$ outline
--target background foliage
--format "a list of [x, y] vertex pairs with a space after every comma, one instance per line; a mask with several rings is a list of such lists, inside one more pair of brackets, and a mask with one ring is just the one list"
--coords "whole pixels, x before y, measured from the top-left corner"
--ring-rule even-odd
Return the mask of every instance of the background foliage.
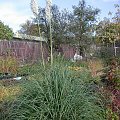
[[1, 20], [0, 22], [0, 39], [2, 40], [6, 39], [7, 40], [11, 40], [13, 37], [13, 32], [11, 28], [8, 27], [10, 26], [4, 25], [4, 24]]

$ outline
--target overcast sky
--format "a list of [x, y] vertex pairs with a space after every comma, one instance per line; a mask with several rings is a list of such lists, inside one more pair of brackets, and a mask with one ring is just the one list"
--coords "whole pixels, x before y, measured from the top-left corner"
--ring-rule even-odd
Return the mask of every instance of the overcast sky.
[[[6, 24], [6, 25], [10, 25], [8, 26], [13, 29], [14, 33], [15, 32], [20, 29], [20, 24], [25, 23], [25, 22], [27, 19], [31, 19], [33, 16], [33, 15], [30, 8], [30, 1], [32, 0], [0, 0], [0, 20]], [[103, 17], [108, 17], [108, 12], [110, 11], [114, 13], [115, 11], [114, 4], [120, 4], [120, 0], [85, 0], [87, 1], [87, 5], [90, 5], [94, 7], [94, 8], [98, 7], [97, 8], [101, 9], [100, 18], [101, 19], [105, 18]], [[71, 11], [72, 11], [72, 5], [78, 5], [79, 0], [53, 0], [53, 4], [54, 4], [58, 5], [60, 9], [62, 9], [66, 8]], [[45, 1], [47, 0], [38, 0], [39, 6], [44, 7], [45, 7]]]

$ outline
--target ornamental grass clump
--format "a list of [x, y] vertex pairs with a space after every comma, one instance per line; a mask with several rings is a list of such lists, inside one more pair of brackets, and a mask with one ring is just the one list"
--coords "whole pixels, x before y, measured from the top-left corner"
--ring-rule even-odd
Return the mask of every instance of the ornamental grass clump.
[[67, 68], [57, 64], [46, 70], [46, 71], [41, 78], [41, 76], [35, 80], [30, 81], [26, 82], [23, 86], [23, 91], [19, 97], [13, 103], [11, 109], [10, 107], [9, 115], [7, 115], [6, 120], [105, 120], [105, 112], [99, 98], [89, 89], [88, 84], [83, 83], [84, 79], [75, 79], [70, 77], [72, 71], [68, 70]]

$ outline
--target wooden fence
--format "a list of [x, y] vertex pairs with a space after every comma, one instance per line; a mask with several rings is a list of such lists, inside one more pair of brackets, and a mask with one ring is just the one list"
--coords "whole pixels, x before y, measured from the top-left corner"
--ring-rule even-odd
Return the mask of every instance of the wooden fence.
[[74, 46], [71, 46], [67, 44], [62, 44], [61, 47], [63, 54], [64, 58], [66, 59], [70, 59], [74, 58], [75, 53], [76, 49]]
[[[0, 56], [4, 56], [8, 55], [8, 54], [17, 58], [20, 62], [25, 63], [31, 62], [35, 62], [41, 59], [41, 51], [40, 42], [32, 41], [14, 40], [10, 41], [4, 40], [5, 41], [0, 41]], [[43, 46], [44, 58], [47, 59], [48, 55], [48, 51], [47, 46], [44, 41]]]
[[[0, 43], [0, 56], [8, 56], [9, 53], [12, 56], [16, 57], [19, 61], [21, 63], [33, 63], [38, 61], [41, 60], [42, 56], [41, 51], [40, 43], [39, 41], [35, 41], [16, 39], [14, 39], [10, 41], [6, 40], [1, 40]], [[75, 51], [76, 50], [74, 46], [71, 46], [67, 44], [63, 44], [59, 46], [61, 47], [61, 53], [64, 57], [66, 59], [70, 59], [74, 57]], [[107, 47], [109, 48], [103, 47], [100, 49], [96, 50], [96, 51], [100, 56], [100, 52], [105, 53], [105, 55], [113, 56], [114, 54], [114, 48], [112, 47]], [[43, 47], [44, 59], [47, 60], [48, 60], [49, 54], [48, 47], [46, 43], [47, 42], [43, 42]], [[116, 49], [116, 56], [120, 56], [120, 47], [119, 47], [117, 48]], [[56, 52], [55, 50], [54, 52]]]
[[[8, 54], [15, 57], [20, 61], [18, 62], [25, 63], [31, 63], [31, 62], [33, 63], [39, 60], [41, 60], [42, 56], [41, 51], [40, 42], [36, 41], [22, 40], [14, 39], [10, 41], [6, 40], [1, 40], [0, 43], [0, 56], [8, 56]], [[74, 57], [75, 52], [75, 48], [73, 46], [62, 44], [61, 47], [62, 51], [62, 55], [63, 55], [65, 59], [70, 59]], [[47, 60], [49, 56], [49, 53], [47, 45], [44, 41], [43, 44], [43, 49], [44, 55], [44, 59]]]

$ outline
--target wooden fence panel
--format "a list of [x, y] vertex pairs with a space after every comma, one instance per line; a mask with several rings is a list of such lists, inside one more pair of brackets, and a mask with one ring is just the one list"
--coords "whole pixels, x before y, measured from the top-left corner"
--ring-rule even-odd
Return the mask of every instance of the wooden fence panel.
[[[9, 54], [12, 56], [16, 57], [20, 62], [21, 63], [31, 63], [31, 62], [33, 63], [38, 61], [41, 60], [42, 56], [41, 51], [41, 43], [36, 41], [21, 40], [15, 39], [10, 41], [5, 40], [1, 40], [0, 43], [0, 56], [7, 56]], [[61, 44], [62, 54], [65, 57], [63, 58], [69, 59], [73, 58], [75, 53], [75, 47], [71, 46], [67, 44]], [[43, 43], [43, 47], [44, 59], [47, 60], [49, 55], [49, 53], [47, 45], [44, 41]]]
[[62, 44], [61, 46], [64, 58], [69, 59], [75, 58], [74, 57], [75, 54], [76, 48], [67, 44], [65, 45], [66, 44]]
[[[40, 60], [41, 60], [41, 53], [40, 42], [26, 41], [20, 40], [22, 41], [18, 40], [11, 40], [13, 41], [2, 40], [4, 41], [0, 41], [0, 56], [5, 56], [9, 54], [10, 55], [16, 57], [19, 61], [24, 63], [33, 62]], [[47, 60], [48, 54], [49, 56], [48, 51], [46, 43], [43, 43], [44, 58]]]

